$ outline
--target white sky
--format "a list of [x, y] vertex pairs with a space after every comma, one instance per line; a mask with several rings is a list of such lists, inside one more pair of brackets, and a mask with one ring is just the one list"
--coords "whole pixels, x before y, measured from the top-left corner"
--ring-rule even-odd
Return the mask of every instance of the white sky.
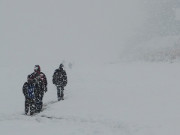
[[[59, 57], [69, 59], [74, 59], [82, 61], [90, 60], [99, 60], [117, 58], [118, 54], [121, 50], [121, 48], [129, 38], [135, 34], [137, 30], [141, 25], [143, 18], [143, 14], [140, 2], [132, 0], [92, 0], [60, 0], [62, 1], [56, 0], [33, 0], [29, 1], [19, 0], [14, 1], [12, 0], [2, 0], [0, 3], [1, 30], [0, 34], [1, 38], [1, 51], [0, 56], [9, 58], [12, 62], [15, 56], [19, 58], [23, 56], [27, 58], [27, 60], [31, 60], [32, 58], [37, 59], [41, 57], [52, 59], [52, 57]], [[14, 48], [18, 51], [13, 52]]]
[[[170, 31], [173, 25], [169, 24], [173, 21], [162, 20], [167, 17], [163, 14], [169, 13], [169, 9], [171, 9], [173, 2], [168, 2], [170, 3], [168, 8], [162, 8], [163, 0], [154, 1], [140, 0], [60, 0], [33, 0], [29, 1], [25, 0], [0, 0], [0, 38], [1, 36], [0, 45], [0, 56], [2, 60], [1, 65], [6, 65], [6, 63], [10, 63], [14, 65], [27, 63], [29, 60], [30, 65], [48, 61], [53, 62], [65, 60], [68, 61], [74, 61], [82, 63], [88, 62], [111, 61], [117, 60], [120, 54], [124, 49], [128, 50], [134, 48], [139, 45], [139, 41], [144, 40], [145, 42], [148, 35], [155, 36], [162, 32], [169, 30]], [[158, 16], [163, 18], [156, 21]], [[20, 61], [15, 61], [15, 58]], [[164, 21], [166, 25], [163, 25]], [[8, 58], [8, 62], [5, 58]]]
[[176, 19], [179, 20], [180, 20], [180, 9], [177, 9], [176, 12]]

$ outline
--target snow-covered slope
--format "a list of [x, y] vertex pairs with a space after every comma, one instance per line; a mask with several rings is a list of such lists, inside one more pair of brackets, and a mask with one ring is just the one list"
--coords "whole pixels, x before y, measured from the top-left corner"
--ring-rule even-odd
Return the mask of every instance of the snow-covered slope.
[[[175, 10], [179, 5], [177, 0], [154, 0], [150, 1], [142, 0], [86, 0], [68, 0], [54, 0], [50, 1], [46, 0], [33, 0], [29, 1], [19, 0], [14, 1], [0, 0], [0, 38], [0, 83], [0, 134], [5, 135], [37, 135], [41, 134], [46, 135], [52, 134], [73, 135], [168, 135], [179, 135], [180, 118], [179, 97], [180, 93], [179, 50], [179, 31], [178, 11], [175, 16]], [[33, 68], [35, 64], [40, 64], [42, 71], [46, 74], [48, 81], [48, 92], [45, 93], [43, 111], [33, 117], [24, 115], [24, 97], [22, 93], [22, 87], [28, 75], [33, 72]], [[64, 63], [68, 78], [68, 84], [65, 90], [65, 100], [57, 103], [56, 88], [52, 83], [52, 76], [54, 71], [62, 61]]]
[[[125, 135], [167, 135], [171, 134], [175, 135], [179, 135], [180, 108], [178, 107], [179, 101], [179, 78], [180, 80], [179, 68], [180, 64], [165, 64], [161, 63], [157, 64], [141, 63], [118, 63], [116, 64], [107, 64], [92, 66], [87, 65], [76, 66], [74, 65], [72, 69], [67, 68], [67, 72], [69, 80], [69, 83], [65, 91], [65, 100], [63, 101], [57, 102], [55, 87], [51, 84], [51, 73], [46, 73], [49, 78], [48, 91], [45, 95], [44, 100], [44, 108], [42, 113], [32, 117], [23, 115], [24, 111], [24, 98], [21, 92], [21, 83], [17, 80], [21, 78], [16, 77], [16, 81], [3, 88], [1, 86], [1, 93], [0, 97], [2, 102], [0, 102], [1, 109], [0, 118], [0, 124], [1, 134], [12, 134], [16, 135], [23, 134], [42, 134], [47, 135], [51, 134], [76, 135], [94, 134], [109, 135], [109, 134], [118, 135], [122, 134]], [[52, 69], [50, 65], [48, 69]]]

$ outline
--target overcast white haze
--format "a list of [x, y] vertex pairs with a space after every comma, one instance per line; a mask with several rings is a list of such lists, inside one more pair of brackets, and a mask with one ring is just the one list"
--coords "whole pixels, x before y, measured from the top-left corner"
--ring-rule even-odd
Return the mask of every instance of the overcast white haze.
[[[0, 0], [0, 79], [1, 83], [0, 88], [0, 134], [5, 135], [40, 135], [58, 134], [67, 135], [175, 135], [180, 135], [180, 117], [180, 53], [180, 0]], [[22, 87], [28, 75], [33, 72], [33, 68], [35, 64], [40, 64], [42, 71], [46, 74], [48, 81], [48, 91], [44, 97], [44, 105], [43, 110], [39, 115], [31, 116], [24, 116], [24, 97], [22, 93]], [[52, 83], [52, 75], [54, 71], [58, 67], [60, 63], [64, 63], [68, 78], [68, 84], [65, 90], [65, 100], [57, 103], [56, 88]]]

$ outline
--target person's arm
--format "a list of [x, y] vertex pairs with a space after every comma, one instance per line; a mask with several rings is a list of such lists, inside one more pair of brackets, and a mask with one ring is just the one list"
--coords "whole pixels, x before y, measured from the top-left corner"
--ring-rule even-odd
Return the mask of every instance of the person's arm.
[[46, 87], [47, 85], [47, 79], [45, 73], [44, 75], [44, 81]]
[[67, 75], [65, 70], [64, 69], [63, 78], [63, 85], [66, 86], [67, 84]]
[[27, 85], [27, 83], [24, 83], [22, 90], [25, 97], [27, 95], [26, 91]]
[[54, 85], [55, 83], [55, 86], [57, 82], [57, 78], [58, 70], [55, 70], [53, 76], [52, 81]]

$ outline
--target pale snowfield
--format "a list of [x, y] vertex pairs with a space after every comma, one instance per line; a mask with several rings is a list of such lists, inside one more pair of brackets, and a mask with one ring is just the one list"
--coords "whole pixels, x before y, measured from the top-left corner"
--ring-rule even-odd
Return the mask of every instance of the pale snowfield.
[[[28, 135], [32, 134], [42, 134], [47, 135], [51, 134], [76, 135], [86, 135], [90, 134], [105, 135], [167, 135], [171, 134], [176, 135], [180, 134], [179, 128], [180, 122], [180, 109], [179, 105], [180, 101], [179, 94], [180, 96], [180, 86], [179, 82], [180, 78], [180, 73], [179, 71], [180, 63], [119, 63], [93, 65], [74, 65], [71, 70], [66, 66], [69, 83], [65, 89], [65, 100], [63, 101], [57, 102], [56, 93], [56, 89], [51, 82], [51, 72], [47, 72], [48, 80], [48, 91], [45, 95], [44, 100], [44, 110], [36, 116], [27, 116], [23, 115], [24, 111], [24, 98], [21, 91], [21, 87], [22, 83], [16, 83], [20, 81], [14, 81], [10, 84], [1, 84], [0, 106], [1, 108], [0, 119], [0, 133], [9, 135], [12, 134], [16, 135], [24, 134]], [[18, 80], [21, 78], [17, 76], [12, 78]], [[49, 65], [49, 70], [54, 71]], [[13, 72], [9, 72], [10, 76]], [[8, 73], [4, 72], [4, 75]]]

